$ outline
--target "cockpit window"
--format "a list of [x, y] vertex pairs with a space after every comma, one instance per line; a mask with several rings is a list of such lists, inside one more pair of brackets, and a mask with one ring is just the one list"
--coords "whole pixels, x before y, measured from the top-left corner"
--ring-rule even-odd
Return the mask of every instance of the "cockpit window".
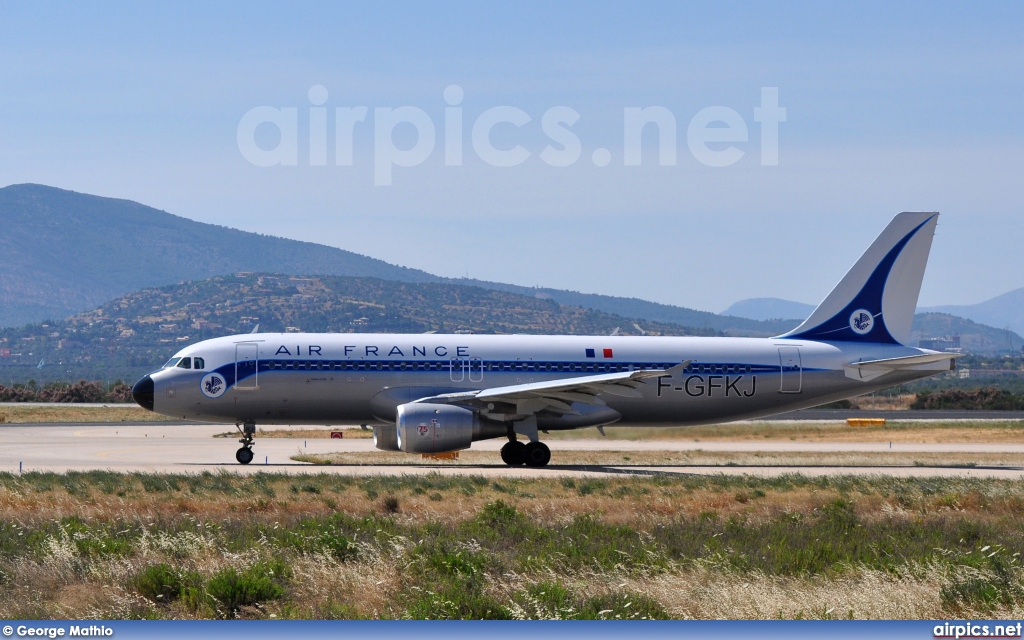
[[204, 358], [196, 357], [192, 360], [194, 361], [193, 368], [197, 370], [201, 370], [205, 368]]
[[178, 368], [191, 369], [192, 361], [190, 357], [183, 357], [177, 365]]
[[175, 357], [173, 358], [172, 358], [165, 364], [163, 368], [171, 368], [175, 366], [181, 359], [182, 358]]

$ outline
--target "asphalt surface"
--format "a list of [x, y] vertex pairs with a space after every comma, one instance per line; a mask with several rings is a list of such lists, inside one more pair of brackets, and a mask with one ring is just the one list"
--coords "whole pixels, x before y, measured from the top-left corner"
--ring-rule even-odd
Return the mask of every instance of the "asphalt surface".
[[57, 472], [97, 470], [188, 473], [217, 472], [250, 473], [264, 471], [292, 473], [333, 473], [356, 475], [426, 474], [474, 474], [499, 477], [604, 476], [615, 475], [745, 474], [771, 476], [793, 473], [815, 476], [841, 474], [911, 476], [947, 476], [1024, 478], [1024, 466], [973, 467], [919, 466], [706, 466], [684, 465], [660, 466], [558, 466], [558, 450], [619, 451], [685, 451], [689, 450], [751, 452], [874, 452], [985, 453], [1020, 454], [1024, 464], [1024, 444], [943, 444], [866, 442], [838, 443], [784, 441], [703, 441], [665, 440], [631, 441], [603, 439], [555, 440], [549, 442], [553, 452], [552, 465], [541, 469], [509, 468], [500, 463], [498, 451], [504, 442], [502, 438], [473, 444], [474, 450], [494, 451], [494, 464], [422, 465], [411, 455], [409, 464], [357, 465], [311, 465], [290, 460], [298, 453], [364, 452], [375, 451], [371, 438], [326, 439], [301, 439], [267, 438], [256, 440], [254, 463], [245, 466], [235, 463], [234, 452], [239, 446], [236, 439], [212, 437], [232, 429], [223, 425], [174, 425], [153, 423], [126, 425], [64, 425], [49, 427], [6, 425], [0, 432], [0, 472], [52, 471]]

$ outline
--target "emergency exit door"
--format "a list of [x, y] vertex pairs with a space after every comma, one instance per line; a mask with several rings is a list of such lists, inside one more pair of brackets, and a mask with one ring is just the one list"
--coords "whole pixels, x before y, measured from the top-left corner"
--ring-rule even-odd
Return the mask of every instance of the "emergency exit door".
[[780, 369], [780, 393], [800, 393], [802, 388], [802, 367], [800, 351], [798, 347], [779, 347]]

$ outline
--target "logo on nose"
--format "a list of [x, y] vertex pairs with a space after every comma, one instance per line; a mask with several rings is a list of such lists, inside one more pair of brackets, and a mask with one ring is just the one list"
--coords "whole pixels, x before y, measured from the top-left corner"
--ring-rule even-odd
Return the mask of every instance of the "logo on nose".
[[225, 392], [227, 387], [226, 382], [220, 374], [216, 373], [210, 373], [203, 377], [201, 381], [201, 389], [204, 395], [210, 398], [218, 398]]

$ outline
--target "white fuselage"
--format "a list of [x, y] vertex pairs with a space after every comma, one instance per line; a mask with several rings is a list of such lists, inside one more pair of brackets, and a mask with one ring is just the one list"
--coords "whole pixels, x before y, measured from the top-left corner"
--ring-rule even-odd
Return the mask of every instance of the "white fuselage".
[[849, 363], [934, 353], [901, 345], [756, 338], [390, 334], [332, 334], [268, 333], [230, 336], [199, 342], [176, 353], [176, 358], [202, 359], [203, 369], [166, 367], [151, 374], [153, 411], [180, 418], [233, 423], [282, 424], [393, 424], [397, 405], [433, 395], [624, 371], [666, 369], [688, 360], [689, 366], [678, 374], [643, 382], [634, 397], [606, 394], [599, 397], [611, 412], [594, 416], [589, 422], [538, 418], [541, 428], [573, 428], [613, 423], [636, 425], [690, 425], [766, 416], [852, 397], [949, 370], [950, 360], [891, 372], [869, 381], [851, 378], [843, 368]]

